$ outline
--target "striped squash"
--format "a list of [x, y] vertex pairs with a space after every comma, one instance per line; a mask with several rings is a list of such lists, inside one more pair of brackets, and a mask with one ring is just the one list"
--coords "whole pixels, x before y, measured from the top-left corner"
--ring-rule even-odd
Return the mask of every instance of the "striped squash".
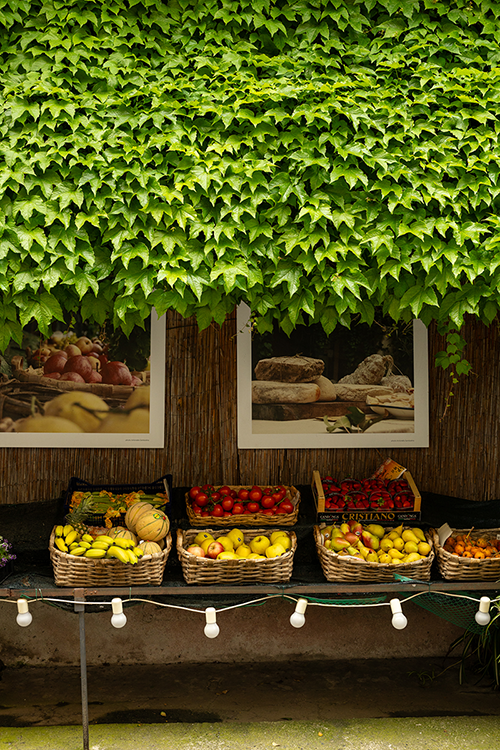
[[153, 511], [149, 511], [141, 515], [137, 521], [136, 526], [136, 534], [141, 539], [155, 542], [167, 536], [170, 526], [168, 517], [162, 511], [157, 510]]

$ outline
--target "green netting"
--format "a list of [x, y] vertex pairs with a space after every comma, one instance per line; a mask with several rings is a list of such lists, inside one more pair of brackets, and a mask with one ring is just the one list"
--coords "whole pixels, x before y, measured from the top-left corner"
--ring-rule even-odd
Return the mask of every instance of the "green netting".
[[474, 592], [474, 599], [470, 599], [470, 593], [463, 591], [455, 591], [453, 595], [438, 593], [425, 593], [412, 599], [414, 603], [448, 621], [449, 622], [470, 632], [479, 634], [484, 632], [484, 626], [476, 624], [475, 615], [478, 609], [478, 601], [483, 594]]

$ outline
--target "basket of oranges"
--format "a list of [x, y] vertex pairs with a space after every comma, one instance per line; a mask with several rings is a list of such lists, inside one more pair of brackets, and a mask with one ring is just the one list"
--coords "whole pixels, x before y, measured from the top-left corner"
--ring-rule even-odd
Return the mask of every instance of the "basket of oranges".
[[474, 581], [492, 581], [500, 579], [500, 529], [471, 529], [467, 530], [455, 529], [451, 533], [444, 542], [440, 541], [437, 531], [433, 530], [433, 539], [439, 571], [444, 578], [449, 580]]

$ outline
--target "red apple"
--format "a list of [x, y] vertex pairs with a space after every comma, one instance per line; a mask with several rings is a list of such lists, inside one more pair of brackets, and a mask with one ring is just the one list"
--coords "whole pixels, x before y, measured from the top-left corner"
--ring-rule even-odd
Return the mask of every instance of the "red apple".
[[63, 381], [71, 381], [75, 382], [84, 383], [85, 381], [83, 377], [78, 373], [74, 372], [65, 372], [60, 376], [60, 380]]
[[99, 354], [103, 353], [103, 347], [100, 342], [98, 342], [94, 341], [92, 345], [92, 352]]
[[137, 387], [137, 386], [141, 386], [144, 384], [142, 380], [136, 376], [134, 374], [132, 377], [132, 381], [131, 385]]
[[93, 351], [93, 342], [87, 337], [83, 336], [76, 341], [76, 345], [80, 350], [82, 354], [88, 354]]
[[49, 373], [44, 373], [44, 377], [45, 377], [53, 379], [60, 379], [61, 377], [61, 373], [59, 372], [51, 372]]
[[101, 383], [102, 381], [102, 377], [100, 373], [95, 370], [92, 370], [91, 374], [89, 376], [86, 381], [88, 383]]
[[203, 549], [199, 546], [194, 544], [187, 547], [187, 552], [196, 556], [201, 557], [205, 557], [205, 553]]
[[221, 543], [217, 541], [213, 541], [207, 548], [206, 556], [214, 560], [220, 553], [224, 551], [224, 547]]
[[107, 384], [120, 385], [132, 385], [132, 376], [128, 367], [123, 362], [116, 361], [106, 363], [101, 367], [102, 382]]
[[92, 365], [87, 357], [80, 353], [79, 355], [68, 358], [63, 371], [66, 373], [71, 372], [78, 373], [85, 382], [93, 371]]
[[62, 351], [58, 351], [57, 353], [53, 354], [47, 360], [44, 364], [44, 374], [56, 372], [62, 373], [64, 369], [67, 362], [67, 354]]

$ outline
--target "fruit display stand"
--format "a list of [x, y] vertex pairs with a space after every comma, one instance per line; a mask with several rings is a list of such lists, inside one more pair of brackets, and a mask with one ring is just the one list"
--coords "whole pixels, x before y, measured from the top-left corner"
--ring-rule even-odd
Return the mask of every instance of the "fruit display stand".
[[[222, 583], [239, 584], [259, 582], [273, 584], [288, 582], [292, 575], [294, 557], [297, 547], [297, 535], [293, 532], [288, 532], [291, 542], [291, 548], [284, 554], [275, 557], [258, 560], [245, 558], [222, 560], [213, 559], [206, 557], [197, 557], [186, 550], [200, 532], [199, 528], [185, 530], [177, 529], [177, 554], [181, 563], [184, 580], [189, 584], [218, 584]], [[243, 534], [245, 543], [260, 535], [269, 535], [274, 529], [246, 529]], [[220, 535], [213, 529], [203, 529], [211, 535]]]
[[[244, 513], [218, 517], [209, 516], [208, 521], [206, 516], [197, 515], [192, 508], [192, 502], [188, 492], [185, 493], [186, 512], [191, 526], [205, 526], [207, 522], [217, 527], [252, 526], [266, 527], [283, 526], [292, 526], [297, 522], [301, 497], [299, 492], [295, 486], [285, 486], [286, 493], [285, 498], [289, 500], [293, 506], [293, 510], [287, 513], [283, 513], [270, 515], [263, 512]], [[237, 494], [242, 490], [250, 492], [253, 488], [252, 486], [237, 486], [227, 485], [228, 488]], [[263, 486], [257, 486], [261, 492], [266, 488]]]
[[[439, 572], [445, 580], [454, 581], [470, 581], [479, 582], [500, 580], [500, 556], [476, 558], [467, 556], [463, 557], [447, 549], [444, 541], [435, 528], [431, 532], [435, 549]], [[454, 537], [459, 535], [473, 542], [484, 539], [494, 538], [496, 540], [500, 539], [500, 528], [494, 529], [450, 529]]]
[[[430, 581], [432, 564], [435, 556], [433, 547], [428, 556], [410, 563], [401, 563], [397, 565], [378, 562], [371, 562], [348, 555], [343, 555], [326, 548], [323, 544], [320, 527], [315, 524], [314, 529], [314, 535], [317, 553], [325, 578], [332, 582], [390, 582], [395, 580], [395, 575], [422, 581]], [[432, 546], [432, 540], [430, 534], [426, 534], [428, 541]]]
[[158, 586], [162, 583], [166, 564], [172, 545], [172, 538], [170, 532], [165, 539], [165, 547], [160, 554], [146, 555], [139, 559], [136, 564], [125, 564], [116, 559], [93, 559], [86, 557], [77, 557], [61, 551], [55, 546], [55, 526], [49, 539], [49, 550], [56, 586], [63, 587], [110, 587], [151, 585]]

